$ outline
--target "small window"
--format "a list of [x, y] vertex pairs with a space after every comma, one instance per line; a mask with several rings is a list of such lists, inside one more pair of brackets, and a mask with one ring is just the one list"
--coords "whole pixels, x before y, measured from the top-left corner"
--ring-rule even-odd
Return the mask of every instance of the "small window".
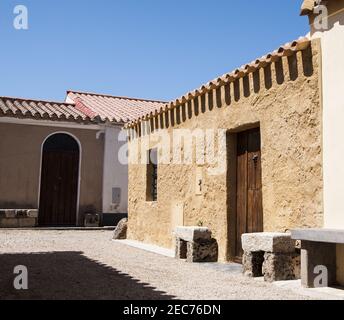
[[147, 177], [147, 201], [151, 201], [153, 202], [157, 201], [157, 193], [158, 163], [158, 158], [157, 149], [150, 149], [148, 153]]

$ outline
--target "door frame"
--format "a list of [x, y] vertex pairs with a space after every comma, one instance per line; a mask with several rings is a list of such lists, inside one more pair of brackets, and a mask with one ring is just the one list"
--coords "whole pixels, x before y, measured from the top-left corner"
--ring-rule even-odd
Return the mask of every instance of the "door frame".
[[43, 156], [44, 146], [47, 140], [51, 137], [58, 134], [63, 134], [68, 135], [74, 139], [77, 143], [79, 148], [79, 158], [78, 179], [77, 203], [76, 218], [76, 224], [78, 227], [79, 223], [79, 217], [80, 209], [79, 211], [80, 199], [81, 177], [82, 154], [82, 146], [80, 140], [74, 135], [69, 132], [65, 131], [57, 131], [52, 133], [47, 136], [46, 137], [41, 144], [40, 164], [39, 171], [38, 193], [38, 211], [39, 209], [41, 194], [41, 184], [42, 174]]
[[[256, 129], [260, 129], [260, 135], [261, 153], [263, 153], [262, 134], [260, 121], [240, 126], [233, 129], [227, 130], [226, 135], [227, 164], [227, 172], [226, 174], [227, 188], [227, 259], [228, 261], [232, 261], [237, 263], [241, 263], [243, 262], [235, 257], [236, 252], [237, 222], [237, 156], [238, 152], [237, 148], [238, 144], [238, 135], [244, 132]], [[262, 201], [264, 196], [262, 192]], [[264, 215], [264, 209], [263, 211], [263, 217]]]

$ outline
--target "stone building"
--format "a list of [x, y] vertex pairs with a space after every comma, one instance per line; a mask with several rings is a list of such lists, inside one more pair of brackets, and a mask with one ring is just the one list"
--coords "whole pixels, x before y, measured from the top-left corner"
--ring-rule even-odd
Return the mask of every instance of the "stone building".
[[[344, 171], [341, 164], [344, 153], [343, 146], [337, 142], [343, 134], [343, 84], [344, 56], [343, 35], [344, 0], [336, 1], [303, 1], [302, 14], [310, 17], [311, 32], [303, 38], [282, 46], [273, 52], [233, 71], [215, 79], [199, 88], [128, 124], [130, 161], [129, 170], [129, 215], [128, 238], [168, 248], [175, 247], [174, 232], [177, 227], [188, 226], [208, 227], [218, 245], [218, 261], [242, 260], [242, 234], [265, 232], [285, 233], [295, 229], [344, 228], [344, 211], [342, 199], [344, 192]], [[338, 244], [334, 261], [338, 282], [343, 283], [343, 248]]]
[[120, 137], [124, 122], [159, 106], [159, 102], [68, 91], [66, 102], [53, 102], [4, 97], [0, 98], [0, 227], [64, 226], [84, 226], [85, 215], [89, 214], [110, 219], [102, 222], [112, 225], [127, 213], [127, 193], [128, 173], [127, 166], [119, 161], [117, 155], [120, 148], [125, 144], [126, 136]]
[[[297, 227], [321, 227], [323, 222], [322, 180], [321, 104], [319, 83], [320, 51], [319, 42], [304, 38], [283, 46], [274, 52], [230, 73], [224, 75], [185, 95], [162, 108], [131, 124], [131, 140], [129, 150], [132, 154], [129, 169], [129, 238], [168, 247], [174, 246], [173, 230], [180, 225], [191, 226], [203, 225], [210, 229], [219, 246], [219, 260], [224, 261], [241, 257], [241, 234], [248, 232], [273, 231], [284, 231]], [[166, 145], [170, 145], [171, 152], [160, 152], [157, 169], [157, 196], [154, 200], [150, 195], [151, 190], [151, 174], [150, 165], [146, 160], [148, 150], [165, 149]], [[192, 163], [177, 163], [173, 157], [174, 147], [180, 145], [184, 152], [188, 136], [194, 136]], [[209, 161], [198, 163], [200, 154], [204, 151], [206, 159], [213, 150], [208, 150], [207, 132], [213, 132], [218, 162]], [[184, 146], [178, 142], [178, 133], [190, 128], [183, 138]], [[204, 139], [204, 150], [196, 150], [196, 140]], [[213, 172], [219, 165], [225, 169]], [[226, 148], [219, 150], [221, 143]]]

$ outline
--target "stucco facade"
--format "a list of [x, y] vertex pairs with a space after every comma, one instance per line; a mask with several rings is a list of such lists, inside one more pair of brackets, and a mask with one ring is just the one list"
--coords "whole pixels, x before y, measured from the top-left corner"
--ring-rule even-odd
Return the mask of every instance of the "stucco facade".
[[[164, 164], [159, 159], [158, 172], [158, 200], [154, 202], [146, 202], [147, 164], [131, 163], [129, 167], [129, 221], [128, 238], [171, 248], [173, 244], [173, 231], [176, 226], [189, 226], [202, 225], [210, 228], [219, 246], [219, 261], [225, 261], [231, 258], [233, 250], [233, 240], [235, 224], [234, 217], [236, 193], [236, 172], [234, 156], [236, 147], [236, 133], [251, 128], [260, 127], [262, 147], [262, 166], [264, 231], [283, 232], [296, 227], [323, 227], [322, 134], [322, 111], [320, 97], [320, 45], [318, 41], [312, 41], [311, 46], [288, 57], [284, 57], [236, 81], [213, 90], [193, 100], [155, 118], [149, 122], [151, 134], [145, 135], [141, 124], [141, 137], [131, 139], [129, 146], [130, 156], [135, 158], [136, 152], [141, 160], [149, 149], [157, 146], [146, 142], [147, 137], [153, 139], [160, 129], [167, 130], [172, 138], [174, 129], [212, 129], [216, 131], [223, 128], [227, 133], [227, 154], [222, 155], [226, 170], [216, 175], [208, 174], [212, 165], [182, 164]], [[201, 176], [203, 190], [199, 190], [197, 183]]]
[[42, 146], [46, 138], [55, 133], [62, 132], [71, 135], [80, 143], [81, 150], [80, 175], [78, 222], [81, 226], [83, 222], [83, 213], [88, 212], [102, 213], [102, 193], [103, 171], [104, 137], [101, 135], [97, 135], [97, 130], [67, 128], [61, 127], [26, 125], [23, 120], [23, 124], [4, 123], [0, 122], [0, 191], [0, 208], [11, 209], [16, 209], [31, 208], [38, 209], [39, 205], [40, 179]]

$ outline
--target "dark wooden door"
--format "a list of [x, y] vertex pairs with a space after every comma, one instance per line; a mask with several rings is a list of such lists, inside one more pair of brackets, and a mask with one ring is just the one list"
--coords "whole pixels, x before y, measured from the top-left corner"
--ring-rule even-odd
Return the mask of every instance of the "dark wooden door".
[[238, 133], [237, 146], [237, 201], [236, 224], [236, 258], [241, 258], [243, 253], [242, 248], [241, 236], [245, 233], [263, 232], [263, 218], [262, 195], [262, 182], [261, 159], [261, 145], [260, 128]]
[[79, 151], [71, 149], [62, 150], [58, 147], [50, 147], [43, 151], [42, 165], [40, 198], [39, 217], [39, 226], [75, 226], [76, 224], [78, 185], [79, 163]]

